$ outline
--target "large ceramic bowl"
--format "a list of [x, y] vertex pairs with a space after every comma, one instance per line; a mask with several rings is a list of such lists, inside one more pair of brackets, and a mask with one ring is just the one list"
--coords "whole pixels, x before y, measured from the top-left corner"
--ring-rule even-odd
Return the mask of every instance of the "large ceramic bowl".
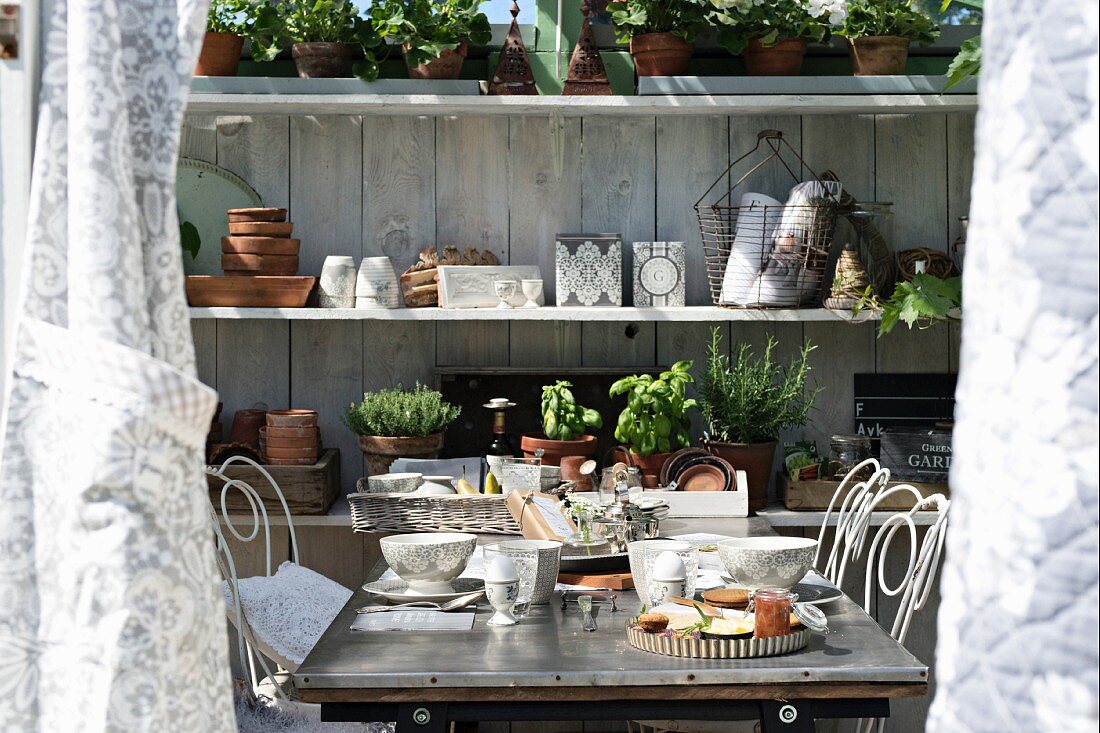
[[458, 577], [466, 567], [477, 543], [477, 538], [474, 534], [458, 533], [424, 533], [397, 535], [384, 538], [380, 541], [382, 553], [387, 563], [409, 586], [409, 593], [428, 595], [453, 592], [451, 581]]
[[729, 576], [740, 584], [750, 588], [773, 587], [790, 588], [803, 578], [811, 566], [818, 544], [817, 540], [803, 538], [774, 536], [766, 537], [733, 538], [721, 541], [717, 545], [718, 554]]

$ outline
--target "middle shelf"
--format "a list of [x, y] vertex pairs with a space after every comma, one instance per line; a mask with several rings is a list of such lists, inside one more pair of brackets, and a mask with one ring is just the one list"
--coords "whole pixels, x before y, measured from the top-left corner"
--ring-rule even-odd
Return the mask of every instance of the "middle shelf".
[[790, 309], [737, 309], [702, 306], [655, 308], [620, 307], [616, 308], [543, 306], [536, 308], [518, 308], [506, 309], [484, 308], [444, 309], [434, 307], [384, 309], [191, 307], [191, 319], [258, 320], [370, 320], [393, 321], [555, 321], [578, 322], [713, 322], [736, 321], [787, 322], [823, 321], [863, 322], [877, 319], [877, 314], [866, 310], [854, 316], [849, 312], [818, 308]]

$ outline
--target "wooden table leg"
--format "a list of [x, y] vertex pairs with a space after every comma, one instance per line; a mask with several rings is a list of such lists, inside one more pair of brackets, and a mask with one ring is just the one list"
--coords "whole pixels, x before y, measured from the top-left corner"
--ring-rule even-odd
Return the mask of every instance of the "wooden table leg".
[[398, 706], [398, 714], [396, 722], [396, 733], [450, 733], [450, 720], [448, 714], [448, 707], [446, 703], [417, 704], [403, 703]]
[[806, 701], [787, 701], [765, 700], [760, 702], [760, 717], [763, 733], [814, 733], [816, 729], [810, 703]]

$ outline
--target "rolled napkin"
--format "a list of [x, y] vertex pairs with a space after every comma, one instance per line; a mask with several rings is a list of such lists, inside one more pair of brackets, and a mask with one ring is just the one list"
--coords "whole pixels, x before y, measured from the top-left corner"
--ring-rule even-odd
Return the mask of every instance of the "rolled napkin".
[[733, 242], [726, 267], [719, 302], [724, 305], [750, 305], [756, 300], [752, 292], [752, 288], [771, 250], [775, 229], [782, 217], [782, 204], [777, 200], [763, 194], [750, 192], [741, 196]]

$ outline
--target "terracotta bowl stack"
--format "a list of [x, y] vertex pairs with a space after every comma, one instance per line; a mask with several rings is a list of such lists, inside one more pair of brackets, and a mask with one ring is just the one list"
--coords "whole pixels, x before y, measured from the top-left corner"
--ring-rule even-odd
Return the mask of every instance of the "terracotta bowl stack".
[[279, 208], [244, 208], [227, 210], [229, 235], [222, 238], [222, 268], [226, 275], [249, 276], [292, 276], [298, 273], [300, 240], [289, 237], [293, 230], [293, 223], [286, 220], [287, 210]]
[[312, 465], [317, 462], [321, 448], [317, 416], [316, 411], [306, 409], [270, 410], [266, 417], [266, 426], [260, 431], [261, 449], [269, 465]]

